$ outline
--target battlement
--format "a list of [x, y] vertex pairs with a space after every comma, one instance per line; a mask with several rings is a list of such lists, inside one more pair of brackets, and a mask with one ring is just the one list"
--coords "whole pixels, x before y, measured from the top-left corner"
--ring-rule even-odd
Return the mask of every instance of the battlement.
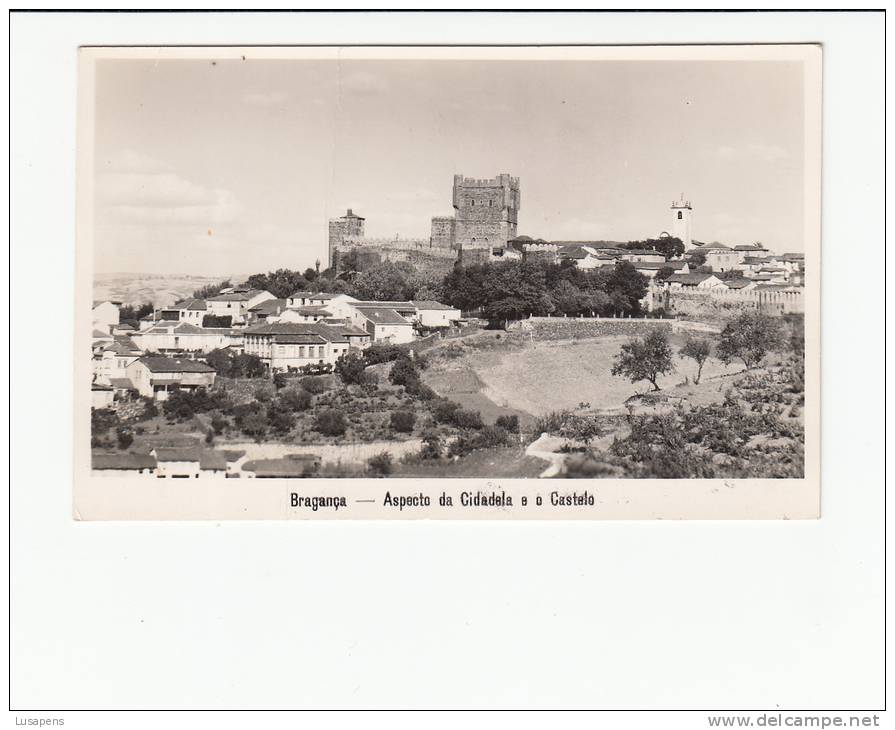
[[341, 243], [341, 247], [381, 247], [393, 249], [427, 249], [430, 245], [429, 239], [407, 238], [408, 239], [394, 238], [371, 238], [365, 237], [345, 236]]
[[462, 174], [454, 174], [454, 185], [465, 187], [503, 187], [518, 188], [521, 180], [517, 177], [513, 177], [505, 173], [503, 173], [494, 178], [481, 179], [464, 177]]

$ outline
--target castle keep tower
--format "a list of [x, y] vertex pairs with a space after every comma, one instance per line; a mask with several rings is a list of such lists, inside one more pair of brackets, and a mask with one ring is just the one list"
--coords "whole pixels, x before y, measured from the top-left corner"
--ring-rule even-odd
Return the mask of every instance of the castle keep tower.
[[691, 225], [692, 207], [689, 201], [685, 200], [682, 192], [681, 200], [672, 202], [671, 209], [673, 214], [672, 231], [672, 236], [680, 239], [684, 244], [685, 250], [689, 250], [693, 247], [691, 235]]
[[489, 250], [493, 247], [505, 247], [508, 240], [516, 237], [518, 214], [521, 199], [519, 179], [504, 173], [490, 179], [467, 178], [459, 174], [454, 176], [452, 197], [454, 217], [436, 217], [432, 219], [431, 244], [433, 248], [448, 248], [455, 250], [461, 247], [465, 250], [482, 249]]
[[329, 220], [328, 251], [328, 266], [331, 267], [335, 265], [334, 254], [344, 241], [346, 237], [364, 237], [364, 218], [356, 215], [350, 208], [346, 211], [346, 215], [339, 218]]

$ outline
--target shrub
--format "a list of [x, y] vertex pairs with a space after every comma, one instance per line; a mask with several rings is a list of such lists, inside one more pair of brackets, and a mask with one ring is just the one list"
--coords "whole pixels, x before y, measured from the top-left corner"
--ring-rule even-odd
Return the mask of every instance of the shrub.
[[246, 435], [252, 436], [259, 440], [265, 436], [267, 431], [268, 423], [265, 413], [261, 410], [255, 410], [242, 417], [240, 427]]
[[214, 429], [208, 429], [205, 436], [205, 444], [211, 445], [214, 443], [215, 433]]
[[449, 446], [448, 456], [464, 456], [476, 450], [501, 447], [509, 445], [512, 441], [511, 436], [502, 428], [495, 426], [486, 426], [475, 432], [462, 434]]
[[335, 363], [335, 371], [345, 384], [363, 384], [366, 380], [366, 375], [365, 370], [367, 363], [362, 355], [357, 352], [352, 350], [341, 355]]
[[295, 418], [291, 409], [278, 399], [271, 402], [267, 411], [267, 418], [271, 428], [279, 435], [283, 435], [289, 432], [295, 426]]
[[288, 378], [285, 373], [278, 372], [274, 374], [273, 381], [274, 386], [275, 390], [279, 391], [286, 386], [288, 382]]
[[278, 399], [280, 404], [285, 408], [292, 412], [300, 412], [308, 410], [311, 406], [312, 402], [311, 394], [306, 390], [302, 388], [300, 389], [287, 389], [281, 392]]
[[431, 459], [437, 460], [441, 457], [443, 450], [443, 443], [441, 438], [437, 432], [433, 431], [429, 431], [423, 434], [423, 442], [419, 454], [419, 458], [424, 460]]
[[216, 414], [211, 418], [211, 426], [214, 431], [215, 435], [221, 435], [225, 429], [229, 426], [229, 420], [220, 415]]
[[182, 390], [173, 391], [163, 405], [163, 410], [167, 418], [179, 421], [189, 420], [197, 414], [221, 408], [226, 405], [226, 395], [218, 391], [209, 391], [204, 388], [198, 388], [194, 391]]
[[368, 459], [368, 469], [371, 474], [378, 477], [382, 477], [390, 475], [393, 471], [393, 463], [392, 456], [387, 452], [382, 452]]
[[389, 381], [396, 385], [408, 386], [410, 384], [416, 385], [419, 380], [419, 375], [416, 367], [412, 361], [406, 358], [396, 360], [390, 371], [389, 377]]
[[416, 419], [416, 415], [410, 411], [403, 410], [391, 412], [390, 423], [392, 429], [399, 432], [406, 433], [412, 432]]
[[301, 377], [299, 381], [300, 387], [309, 393], [314, 395], [323, 393], [326, 389], [326, 382], [324, 378], [312, 376]]
[[519, 433], [519, 420], [517, 415], [505, 415], [497, 417], [495, 425], [505, 430], [510, 433]]
[[478, 430], [483, 428], [484, 424], [480, 412], [476, 411], [466, 410], [457, 408], [453, 416], [453, 422], [458, 428]]
[[405, 345], [401, 345], [389, 343], [383, 343], [371, 345], [363, 351], [363, 358], [367, 365], [377, 364], [394, 361], [400, 358], [410, 359], [410, 349]]
[[331, 408], [323, 411], [318, 414], [316, 419], [314, 429], [326, 435], [337, 436], [343, 435], [347, 429], [347, 420], [344, 413], [335, 409]]
[[453, 423], [454, 419], [454, 415], [459, 408], [458, 404], [452, 401], [445, 399], [437, 399], [432, 405], [430, 409], [433, 417], [436, 423], [447, 424]]
[[119, 449], [126, 450], [133, 444], [133, 436], [129, 429], [119, 426], [116, 430], [117, 441]]
[[117, 414], [110, 409], [93, 409], [91, 412], [91, 430], [93, 435], [100, 435], [104, 434], [112, 427], [118, 425], [119, 421]]

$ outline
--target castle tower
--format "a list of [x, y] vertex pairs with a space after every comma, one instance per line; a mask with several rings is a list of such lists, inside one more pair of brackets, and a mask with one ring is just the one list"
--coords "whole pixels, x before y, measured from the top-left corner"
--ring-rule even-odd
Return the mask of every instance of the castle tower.
[[495, 246], [504, 247], [507, 241], [516, 237], [518, 216], [521, 199], [519, 180], [503, 172], [495, 178], [485, 179], [467, 178], [462, 175], [455, 175], [453, 185], [454, 229], [454, 248], [462, 245], [468, 249], [489, 249]]
[[328, 266], [331, 267], [335, 266], [334, 255], [339, 245], [341, 245], [346, 237], [364, 237], [364, 218], [356, 215], [351, 208], [347, 209], [346, 215], [339, 218], [329, 220], [328, 237]]
[[678, 238], [683, 242], [685, 250], [689, 250], [693, 247], [692, 243], [691, 230], [692, 207], [689, 201], [685, 200], [682, 192], [681, 200], [672, 202], [671, 209], [673, 214], [672, 231], [672, 236]]

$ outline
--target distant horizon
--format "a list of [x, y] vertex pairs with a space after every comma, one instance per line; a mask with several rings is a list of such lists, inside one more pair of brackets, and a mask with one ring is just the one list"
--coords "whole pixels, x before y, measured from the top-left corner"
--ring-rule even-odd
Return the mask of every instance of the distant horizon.
[[451, 187], [454, 173], [484, 179], [505, 172], [520, 178], [521, 195], [518, 234], [553, 241], [644, 240], [671, 228], [671, 202], [683, 193], [693, 204], [693, 238], [732, 246], [760, 241], [776, 253], [804, 252], [804, 148], [802, 64], [790, 61], [500, 61], [438, 60], [104, 59], [96, 63], [94, 248], [95, 272], [206, 276], [211, 268], [227, 271], [303, 270], [327, 258], [327, 223], [350, 208], [365, 217], [367, 236], [428, 238], [431, 217], [452, 214]]

